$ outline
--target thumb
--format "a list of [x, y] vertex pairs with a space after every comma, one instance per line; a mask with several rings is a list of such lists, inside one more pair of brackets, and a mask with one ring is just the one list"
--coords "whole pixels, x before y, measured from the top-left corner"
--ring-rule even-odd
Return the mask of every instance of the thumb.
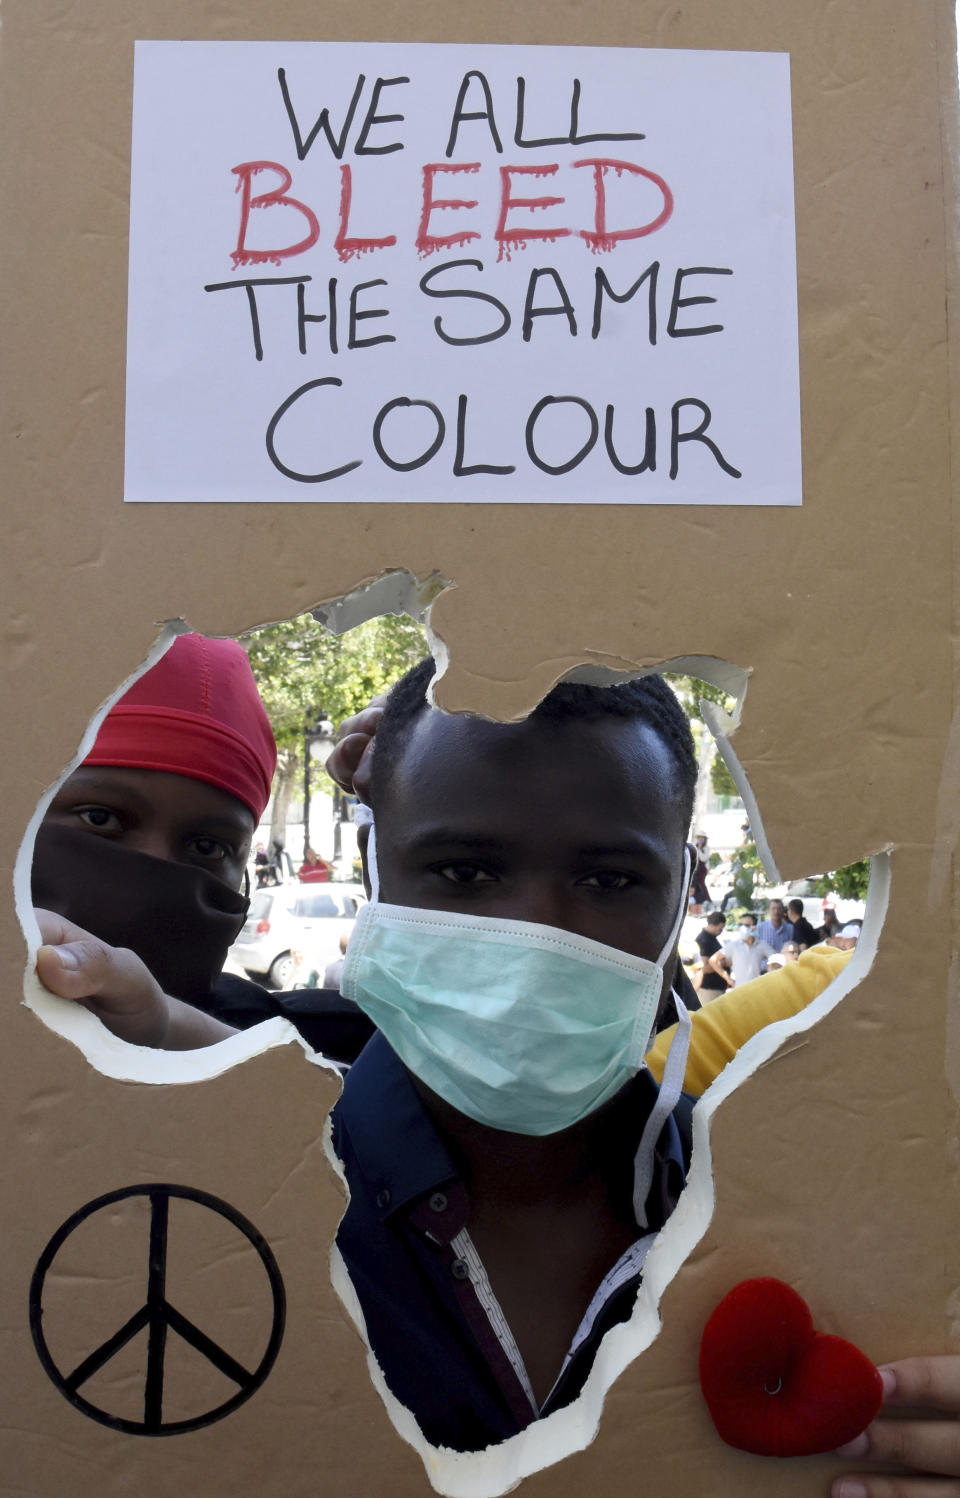
[[94, 996], [103, 985], [107, 967], [106, 954], [103, 944], [92, 938], [55, 945], [44, 945], [38, 948], [36, 962], [38, 975], [43, 985], [60, 998], [79, 999]]
[[169, 1001], [142, 961], [131, 950], [112, 948], [91, 936], [56, 945], [46, 945], [38, 948], [36, 964], [38, 976], [46, 988], [56, 996], [79, 1003], [92, 1012], [120, 1039], [136, 1044], [154, 1047], [163, 1046], [169, 1024]]

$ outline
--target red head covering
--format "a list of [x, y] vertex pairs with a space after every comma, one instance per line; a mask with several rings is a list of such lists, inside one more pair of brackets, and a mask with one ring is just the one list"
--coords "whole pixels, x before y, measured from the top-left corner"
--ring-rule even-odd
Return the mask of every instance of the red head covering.
[[178, 636], [160, 661], [136, 681], [106, 716], [85, 764], [165, 771], [204, 781], [233, 795], [249, 808], [258, 822], [267, 804], [276, 762], [276, 745], [245, 650], [235, 642], [188, 634]]

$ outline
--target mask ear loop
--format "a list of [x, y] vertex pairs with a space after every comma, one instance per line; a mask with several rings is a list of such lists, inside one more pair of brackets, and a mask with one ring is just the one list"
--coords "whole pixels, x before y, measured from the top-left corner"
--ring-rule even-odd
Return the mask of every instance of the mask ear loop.
[[671, 989], [671, 995], [678, 1017], [678, 1025], [669, 1049], [657, 1100], [646, 1122], [634, 1163], [633, 1207], [638, 1226], [647, 1228], [646, 1202], [652, 1182], [656, 1144], [663, 1128], [678, 1102], [682, 1089], [691, 1035], [691, 1016], [675, 989]]
[[374, 820], [372, 809], [364, 803], [358, 803], [355, 809], [354, 818], [356, 827], [369, 826], [369, 832], [366, 850], [366, 866], [371, 888], [371, 904], [379, 903], [379, 876], [376, 849], [376, 840]]
[[[670, 994], [677, 1016], [678, 1024], [668, 1052], [658, 1096], [645, 1124], [634, 1162], [633, 1207], [638, 1226], [645, 1229], [648, 1225], [646, 1202], [652, 1183], [656, 1145], [663, 1128], [678, 1102], [682, 1089], [691, 1034], [691, 1016], [673, 986]], [[691, 869], [691, 854], [689, 843], [685, 848], [683, 888], [679, 912], [658, 965], [662, 968], [678, 937], [686, 911]]]

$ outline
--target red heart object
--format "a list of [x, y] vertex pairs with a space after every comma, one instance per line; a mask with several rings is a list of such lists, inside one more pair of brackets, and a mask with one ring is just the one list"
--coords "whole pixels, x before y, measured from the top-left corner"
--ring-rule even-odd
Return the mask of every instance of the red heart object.
[[862, 1433], [882, 1404], [882, 1381], [876, 1368], [856, 1346], [838, 1337], [816, 1332], [806, 1303], [792, 1288], [775, 1278], [758, 1278], [741, 1282], [720, 1302], [707, 1321], [701, 1341], [699, 1371], [702, 1392], [717, 1431], [727, 1444], [754, 1454], [784, 1457], [831, 1451]]

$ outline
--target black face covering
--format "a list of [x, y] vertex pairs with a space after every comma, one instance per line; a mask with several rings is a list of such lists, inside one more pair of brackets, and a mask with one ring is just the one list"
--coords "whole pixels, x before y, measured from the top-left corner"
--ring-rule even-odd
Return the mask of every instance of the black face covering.
[[81, 829], [49, 825], [40, 827], [36, 840], [32, 873], [33, 903], [59, 914], [109, 944], [129, 948], [141, 958], [166, 993], [201, 1006], [222, 970], [227, 951], [245, 921], [249, 900], [205, 870], [140, 853]]

